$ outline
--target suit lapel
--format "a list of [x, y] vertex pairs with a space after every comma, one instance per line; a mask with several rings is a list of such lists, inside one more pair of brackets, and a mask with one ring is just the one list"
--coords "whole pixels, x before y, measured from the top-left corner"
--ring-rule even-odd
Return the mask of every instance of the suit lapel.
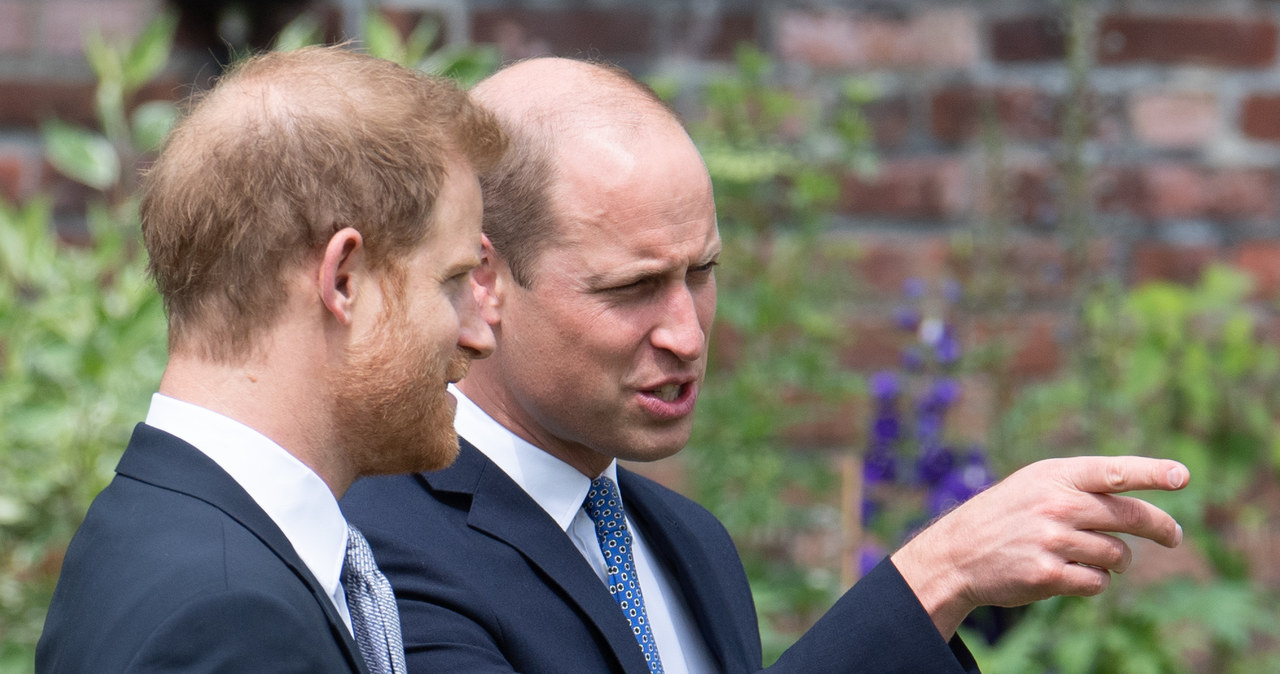
[[598, 577], [558, 524], [511, 478], [465, 439], [460, 439], [460, 454], [454, 465], [441, 471], [423, 475], [433, 489], [472, 494], [468, 525], [500, 540], [518, 551], [548, 578], [573, 605], [586, 616], [607, 642], [617, 661], [629, 672], [647, 673], [648, 669], [626, 619]]
[[210, 458], [181, 439], [144, 424], [137, 424], [129, 445], [116, 470], [120, 474], [162, 488], [182, 493], [210, 504], [246, 528], [267, 546], [306, 585], [325, 614], [335, 638], [342, 643], [344, 652], [352, 668], [365, 674], [369, 670], [358, 654], [358, 648], [333, 603], [279, 528], [239, 484]]
[[[731, 672], [752, 671], [760, 666], [746, 659], [753, 649], [735, 626], [742, 621], [724, 615], [726, 606], [731, 606], [720, 577], [713, 572], [720, 560], [715, 560], [706, 555], [706, 546], [685, 523], [683, 518], [653, 486], [630, 472], [620, 468], [618, 472], [620, 487], [628, 515], [637, 522], [651, 548], [677, 581], [687, 604], [707, 644], [721, 665], [721, 671]], [[754, 624], [754, 615], [747, 618]]]

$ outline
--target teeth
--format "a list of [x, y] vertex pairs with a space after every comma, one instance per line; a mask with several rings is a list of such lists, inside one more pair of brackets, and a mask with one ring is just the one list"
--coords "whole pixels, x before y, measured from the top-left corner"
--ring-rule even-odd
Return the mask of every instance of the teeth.
[[678, 397], [680, 390], [680, 385], [676, 384], [668, 384], [654, 390], [653, 393], [656, 397], [664, 401], [669, 402], [673, 401]]

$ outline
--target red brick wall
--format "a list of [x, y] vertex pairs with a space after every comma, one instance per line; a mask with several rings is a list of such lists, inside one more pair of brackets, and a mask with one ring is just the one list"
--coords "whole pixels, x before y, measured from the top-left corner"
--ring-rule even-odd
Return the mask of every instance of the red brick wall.
[[[860, 304], [851, 325], [866, 337], [845, 360], [851, 365], [872, 368], [893, 359], [892, 349], [875, 347], [905, 277], [937, 278], [966, 272], [951, 248], [988, 207], [981, 109], [992, 108], [1003, 133], [1011, 222], [1010, 245], [1001, 264], [1023, 291], [1018, 309], [1029, 319], [1013, 365], [1030, 377], [1049, 373], [1063, 361], [1055, 336], [1068, 300], [1056, 274], [1066, 258], [1059, 148], [1068, 84], [1062, 3], [904, 0], [816, 3], [727, 0], [717, 3], [644, 3], [612, 1], [385, 0], [403, 27], [425, 11], [449, 18], [449, 31], [499, 45], [508, 58], [550, 53], [611, 59], [644, 75], [662, 70], [695, 80], [728, 60], [735, 42], [750, 39], [771, 53], [818, 96], [848, 74], [873, 77], [881, 93], [868, 112], [876, 130], [881, 166], [876, 177], [844, 177], [838, 230], [862, 243], [865, 254], [851, 271]], [[1086, 152], [1098, 240], [1091, 271], [1114, 273], [1132, 282], [1156, 278], [1190, 281], [1211, 261], [1229, 261], [1254, 274], [1263, 300], [1280, 296], [1280, 3], [1258, 0], [1218, 3], [1097, 0], [1088, 4], [1095, 38], [1087, 102], [1091, 115]], [[0, 195], [22, 198], [49, 182], [35, 145], [34, 121], [51, 113], [78, 120], [88, 115], [92, 83], [77, 53], [83, 28], [99, 24], [106, 33], [136, 33], [161, 0], [0, 0]]]

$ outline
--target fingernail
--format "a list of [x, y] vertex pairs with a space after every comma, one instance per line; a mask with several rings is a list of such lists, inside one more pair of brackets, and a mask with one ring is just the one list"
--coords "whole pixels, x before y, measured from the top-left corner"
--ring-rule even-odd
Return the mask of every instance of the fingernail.
[[1181, 544], [1183, 537], [1183, 530], [1180, 524], [1176, 524], [1177, 530], [1175, 542], [1175, 547]]
[[1182, 471], [1178, 468], [1173, 468], [1168, 473], [1169, 481], [1173, 489], [1178, 489], [1184, 484]]

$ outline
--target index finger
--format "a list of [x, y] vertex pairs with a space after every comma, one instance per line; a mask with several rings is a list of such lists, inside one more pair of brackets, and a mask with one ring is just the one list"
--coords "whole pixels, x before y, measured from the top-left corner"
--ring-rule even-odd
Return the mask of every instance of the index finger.
[[1154, 490], [1175, 491], [1184, 487], [1190, 479], [1189, 470], [1181, 463], [1173, 460], [1134, 456], [1115, 457], [1074, 457], [1061, 460], [1067, 463], [1064, 475], [1068, 482], [1080, 491], [1095, 493], [1116, 493], [1141, 490]]

